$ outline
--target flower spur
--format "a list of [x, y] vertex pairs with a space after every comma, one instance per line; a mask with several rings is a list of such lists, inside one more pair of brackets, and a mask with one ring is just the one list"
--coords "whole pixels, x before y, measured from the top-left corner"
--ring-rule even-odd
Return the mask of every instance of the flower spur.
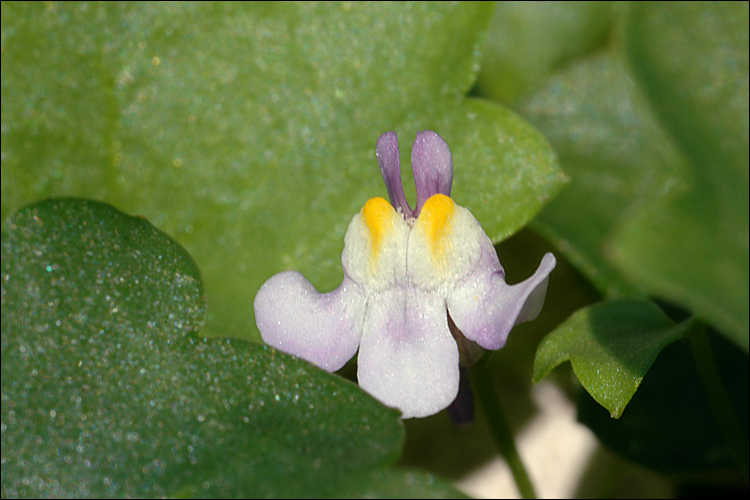
[[412, 210], [405, 197], [400, 176], [400, 161], [396, 134], [390, 131], [378, 138], [377, 157], [390, 199], [371, 198], [349, 224], [342, 256], [344, 280], [336, 290], [321, 294], [297, 271], [286, 271], [273, 276], [261, 287], [254, 301], [256, 322], [265, 343], [332, 372], [341, 368], [358, 351], [358, 385], [385, 404], [400, 409], [404, 418], [430, 416], [448, 407], [458, 394], [460, 361], [480, 348], [494, 350], [502, 348], [513, 325], [536, 318], [544, 302], [548, 276], [557, 264], [553, 255], [547, 252], [535, 274], [517, 285], [508, 285], [493, 244], [469, 210], [458, 205], [449, 197], [453, 178], [452, 156], [446, 142], [434, 131], [419, 132], [412, 148], [412, 165], [417, 193], [416, 207]]

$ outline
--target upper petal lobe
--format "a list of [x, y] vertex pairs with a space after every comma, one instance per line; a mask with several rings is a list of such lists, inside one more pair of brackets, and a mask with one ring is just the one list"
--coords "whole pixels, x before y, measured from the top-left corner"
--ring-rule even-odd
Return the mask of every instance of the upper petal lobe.
[[437, 193], [450, 196], [453, 178], [453, 163], [452, 156], [449, 146], [436, 132], [428, 130], [417, 133], [412, 149], [412, 166], [417, 194], [417, 206], [414, 212], [417, 217], [420, 213], [422, 208], [428, 199]]

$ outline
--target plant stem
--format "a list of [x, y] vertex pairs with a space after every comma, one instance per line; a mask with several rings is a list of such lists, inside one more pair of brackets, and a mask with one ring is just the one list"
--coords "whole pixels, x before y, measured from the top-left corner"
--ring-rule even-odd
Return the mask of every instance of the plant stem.
[[725, 442], [738, 465], [741, 473], [747, 482], [749, 476], [749, 451], [748, 436], [744, 433], [734, 410], [728, 394], [721, 379], [705, 325], [699, 325], [690, 337], [690, 341], [698, 372], [706, 394], [709, 405]]
[[486, 416], [500, 453], [506, 459], [518, 489], [522, 497], [528, 499], [536, 499], [536, 494], [528, 474], [518, 453], [506, 418], [486, 367], [486, 359], [472, 367], [470, 371], [472, 381], [481, 406]]

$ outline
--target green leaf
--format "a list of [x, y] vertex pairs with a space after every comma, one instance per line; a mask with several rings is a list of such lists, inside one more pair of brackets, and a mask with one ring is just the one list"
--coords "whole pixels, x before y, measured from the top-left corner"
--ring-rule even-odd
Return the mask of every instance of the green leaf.
[[573, 59], [589, 52], [602, 43], [609, 33], [617, 5], [611, 2], [498, 2], [489, 31], [477, 84], [482, 94], [500, 102], [511, 104], [528, 92], [532, 91], [553, 73]]
[[455, 153], [456, 199], [474, 211], [490, 235], [501, 237], [524, 225], [563, 182], [551, 149], [539, 132], [499, 106], [464, 98], [474, 81], [482, 41], [494, 7], [490, 2], [463, 3], [333, 3], [102, 3], [2, 4], [3, 213], [44, 196], [73, 195], [101, 199], [133, 213], [142, 213], [187, 248], [202, 270], [210, 309], [206, 334], [257, 338], [251, 305], [259, 286], [275, 272], [297, 268], [322, 290], [333, 289], [341, 279], [340, 257], [346, 225], [370, 197], [386, 194], [374, 156], [378, 135], [393, 129], [401, 136], [402, 157], [408, 165], [410, 145], [417, 131], [431, 127], [444, 136]]
[[353, 475], [334, 493], [333, 498], [366, 498], [370, 499], [381, 498], [412, 498], [416, 499], [433, 498], [469, 498], [467, 495], [457, 490], [446, 481], [425, 472], [410, 469], [393, 468], [389, 469], [379, 469], [367, 474]]
[[[446, 114], [433, 124], [435, 130], [447, 130], [443, 136], [451, 148], [454, 159], [454, 181], [451, 195], [457, 203], [470, 209], [480, 222], [487, 233], [494, 241], [505, 239], [523, 227], [549, 200], [554, 198], [567, 181], [557, 165], [557, 159], [547, 140], [527, 122], [511, 111], [483, 100], [468, 99], [460, 109]], [[401, 152], [402, 160], [411, 155], [407, 149]], [[416, 122], [410, 129], [418, 128]]]
[[231, 496], [324, 496], [352, 474], [383, 467], [397, 458], [405, 435], [396, 411], [383, 406], [350, 382], [269, 348], [237, 340], [199, 340], [192, 334], [204, 321], [205, 303], [199, 272], [184, 249], [140, 217], [130, 217], [100, 202], [67, 199], [44, 201], [20, 210], [4, 223], [2, 235], [2, 497], [98, 497]]
[[536, 352], [532, 381], [537, 383], [563, 362], [570, 360], [577, 377], [587, 392], [615, 418], [619, 418], [637, 390], [650, 366], [664, 347], [688, 334], [692, 325], [691, 320], [676, 325], [653, 303], [640, 299], [623, 299], [616, 301], [600, 303], [581, 309], [543, 339]]
[[547, 135], [560, 157], [561, 164], [571, 181], [568, 187], [539, 213], [532, 226], [552, 241], [606, 296], [613, 298], [640, 292], [640, 284], [628, 281], [617, 267], [611, 263], [607, 249], [612, 230], [625, 215], [648, 200], [683, 186], [681, 171], [685, 170], [679, 153], [661, 128], [619, 56], [613, 52], [604, 52], [572, 64], [519, 106], [522, 114]]
[[748, 345], [748, 197], [748, 40], [747, 3], [652, 4], [640, 2], [628, 7], [622, 42], [618, 37], [608, 50], [567, 66], [531, 97], [518, 104], [520, 112], [547, 135], [560, 156], [562, 165], [572, 184], [540, 213], [533, 226], [546, 236], [609, 297], [644, 293], [661, 296], [686, 308], [715, 325], [746, 349]]
[[[600, 441], [610, 449], [631, 460], [663, 472], [692, 472], [712, 470], [721, 469], [736, 470], [736, 463], [721, 433], [697, 371], [690, 343], [687, 339], [667, 346], [658, 357], [622, 417], [616, 420], [590, 397], [582, 394], [578, 404], [578, 419], [592, 430]], [[748, 405], [748, 356], [734, 344], [715, 334], [711, 336], [712, 350], [720, 372], [723, 388], [731, 399], [734, 415], [744, 430], [744, 438], [747, 442], [749, 410]]]
[[633, 71], [650, 102], [688, 160], [690, 171], [688, 190], [643, 206], [614, 237], [614, 254], [619, 265], [631, 278], [640, 282], [650, 291], [689, 308], [718, 327], [747, 352], [750, 325], [749, 292], [749, 193], [748, 56], [748, 2], [682, 3], [633, 4], [626, 25], [626, 49]]

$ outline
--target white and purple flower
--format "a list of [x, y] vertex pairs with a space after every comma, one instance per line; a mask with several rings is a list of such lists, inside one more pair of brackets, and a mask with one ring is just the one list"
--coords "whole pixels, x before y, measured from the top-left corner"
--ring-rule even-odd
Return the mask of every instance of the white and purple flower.
[[503, 347], [513, 325], [536, 318], [545, 299], [548, 275], [557, 264], [553, 255], [547, 252], [535, 274], [520, 284], [508, 285], [493, 244], [469, 210], [458, 205], [449, 197], [453, 178], [452, 156], [446, 142], [434, 131], [419, 132], [412, 148], [412, 163], [417, 193], [416, 208], [412, 210], [405, 198], [400, 175], [400, 163], [396, 133], [390, 131], [378, 138], [377, 157], [391, 202], [379, 197], [371, 198], [349, 224], [342, 256], [344, 280], [336, 290], [321, 294], [297, 271], [286, 271], [273, 276], [261, 287], [254, 301], [256, 321], [264, 341], [277, 349], [298, 356], [330, 372], [340, 369], [358, 351], [358, 385], [385, 404], [400, 409], [404, 418], [431, 416], [449, 406], [458, 395], [460, 366], [480, 348], [495, 350]]

